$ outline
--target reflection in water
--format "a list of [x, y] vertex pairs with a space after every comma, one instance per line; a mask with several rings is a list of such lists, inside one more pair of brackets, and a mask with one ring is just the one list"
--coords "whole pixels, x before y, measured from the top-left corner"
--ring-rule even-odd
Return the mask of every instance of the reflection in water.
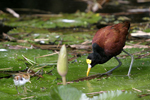
[[[64, 100], [129, 100], [130, 97], [130, 100], [134, 100], [136, 98], [136, 94], [134, 94], [131, 92], [119, 90], [112, 91], [98, 92], [89, 93], [85, 94], [87, 93], [81, 93], [83, 92], [74, 87], [72, 87], [69, 85], [64, 85], [66, 86], [60, 85], [62, 86], [53, 87], [50, 92], [50, 98], [53, 100], [59, 99]], [[90, 82], [87, 81], [87, 85], [89, 89], [92, 89], [92, 87], [90, 83]]]
[[86, 85], [88, 86], [85, 87], [89, 88], [87, 90], [92, 92], [94, 90], [93, 85], [90, 85], [92, 84], [88, 81], [86, 81]]

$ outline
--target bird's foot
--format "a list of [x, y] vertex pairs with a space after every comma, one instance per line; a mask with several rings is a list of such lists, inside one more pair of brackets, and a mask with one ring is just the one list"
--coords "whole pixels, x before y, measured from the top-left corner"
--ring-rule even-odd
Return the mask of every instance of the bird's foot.
[[18, 96], [16, 95], [24, 96], [28, 96], [24, 93], [17, 92], [19, 93], [15, 95]]
[[25, 89], [28, 91], [33, 92], [33, 91], [27, 88]]
[[101, 74], [104, 75], [110, 76], [112, 73], [112, 71], [109, 72], [108, 70], [108, 72]]
[[128, 78], [131, 79], [131, 77], [132, 79], [131, 74], [127, 74]]

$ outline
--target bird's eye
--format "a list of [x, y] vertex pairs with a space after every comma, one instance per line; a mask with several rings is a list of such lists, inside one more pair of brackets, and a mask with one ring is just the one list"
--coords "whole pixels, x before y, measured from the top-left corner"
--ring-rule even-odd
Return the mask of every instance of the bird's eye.
[[23, 80], [23, 78], [20, 79]]

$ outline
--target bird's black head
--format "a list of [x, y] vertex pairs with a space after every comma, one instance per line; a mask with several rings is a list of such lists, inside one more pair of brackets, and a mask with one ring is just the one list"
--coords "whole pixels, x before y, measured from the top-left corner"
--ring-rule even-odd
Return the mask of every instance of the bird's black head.
[[87, 75], [87, 77], [89, 73], [91, 68], [95, 66], [97, 63], [98, 65], [101, 59], [100, 55], [97, 53], [92, 53], [90, 54], [89, 54], [86, 60], [86, 61], [88, 65]]
[[[88, 64], [92, 65], [90, 66], [93, 67], [97, 64], [99, 64], [101, 56], [100, 58], [100, 55], [97, 53], [92, 53], [88, 55], [87, 60], [87, 64]], [[88, 60], [91, 61], [89, 64]]]

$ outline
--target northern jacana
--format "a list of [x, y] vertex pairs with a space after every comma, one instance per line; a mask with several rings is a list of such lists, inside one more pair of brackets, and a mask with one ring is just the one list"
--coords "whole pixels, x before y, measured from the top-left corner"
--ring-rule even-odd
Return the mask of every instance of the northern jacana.
[[125, 45], [127, 35], [129, 34], [130, 22], [126, 21], [125, 22], [117, 24], [111, 26], [107, 26], [98, 30], [94, 36], [92, 42], [92, 46], [93, 52], [90, 54], [88, 56], [86, 60], [86, 61], [88, 65], [87, 76], [89, 75], [90, 69], [96, 65], [97, 64], [102, 64], [106, 62], [112, 58], [113, 56], [119, 63], [119, 65], [110, 70], [103, 74], [108, 74], [110, 73], [117, 68], [121, 66], [122, 63], [121, 62], [116, 56], [120, 54], [122, 51], [131, 56], [131, 62], [127, 76], [128, 75], [129, 77], [134, 59], [133, 56], [124, 50], [123, 49], [123, 48]]
[[17, 86], [22, 86], [23, 84], [24, 88], [23, 86], [24, 89], [24, 92], [26, 92], [26, 87], [24, 85], [26, 82], [30, 82], [31, 84], [30, 77], [29, 73], [19, 73], [15, 75], [13, 80], [16, 87], [16, 89], [19, 95], [19, 92]]

